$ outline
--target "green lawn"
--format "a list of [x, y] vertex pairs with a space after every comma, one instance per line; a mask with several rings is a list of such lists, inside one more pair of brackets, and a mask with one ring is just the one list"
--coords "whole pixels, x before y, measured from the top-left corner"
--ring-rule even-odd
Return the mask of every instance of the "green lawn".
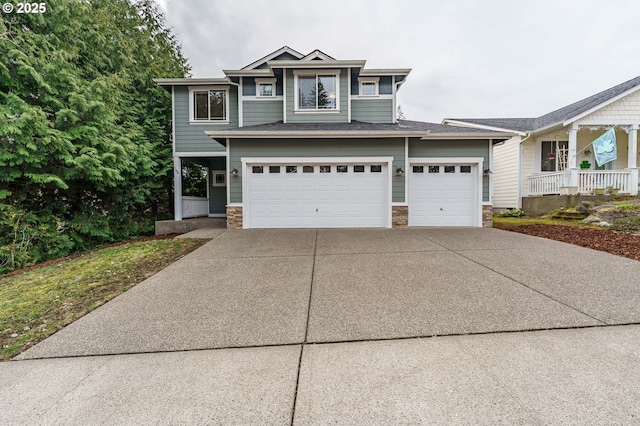
[[129, 243], [117, 246], [97, 250], [73, 259], [38, 268], [16, 275], [0, 278], [0, 343], [2, 347], [0, 360], [7, 360], [87, 313], [108, 301], [157, 272], [176, 260], [207, 242], [203, 239], [165, 239]]

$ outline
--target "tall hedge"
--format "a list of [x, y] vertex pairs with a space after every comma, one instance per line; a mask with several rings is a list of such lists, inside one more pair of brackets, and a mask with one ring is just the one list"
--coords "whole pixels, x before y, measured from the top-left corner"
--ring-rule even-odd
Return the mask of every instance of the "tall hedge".
[[153, 1], [107, 0], [47, 0], [45, 13], [0, 14], [0, 272], [114, 241], [149, 232], [154, 220], [170, 216], [172, 184], [171, 133], [171, 101], [168, 93], [153, 83], [154, 77], [186, 77], [189, 67], [174, 36], [166, 26], [164, 18]]

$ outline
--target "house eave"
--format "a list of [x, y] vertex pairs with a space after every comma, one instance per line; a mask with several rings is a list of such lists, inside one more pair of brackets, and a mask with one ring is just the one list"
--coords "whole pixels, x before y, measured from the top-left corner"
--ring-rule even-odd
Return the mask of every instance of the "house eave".
[[222, 130], [220, 131], [205, 131], [204, 133], [212, 139], [227, 138], [254, 138], [261, 139], [284, 138], [354, 138], [371, 137], [375, 138], [408, 137], [425, 137], [430, 131], [367, 131], [363, 130], [359, 131], [329, 131], [325, 130], [305, 131], [233, 131], [231, 132]]
[[246, 76], [251, 77], [272, 77], [274, 76], [273, 72], [269, 69], [253, 69], [251, 70], [223, 70], [223, 71], [227, 77], [242, 77]]
[[275, 60], [273, 61], [268, 61], [267, 64], [270, 68], [286, 68], [284, 69], [293, 68], [320, 69], [325, 68], [342, 68], [355, 67], [364, 68], [366, 61], [364, 60], [327, 60], [317, 61], [313, 60], [309, 61], [285, 60]]
[[412, 70], [411, 68], [401, 69], [392, 69], [363, 69], [359, 76], [375, 76], [400, 75], [407, 76]]
[[223, 78], [158, 78], [151, 80], [162, 87], [178, 86], [201, 85], [231, 84], [231, 82], [227, 77]]
[[607, 106], [639, 90], [640, 90], [640, 85], [638, 85], [622, 93], [599, 104], [582, 113], [570, 118], [563, 121], [562, 124], [563, 126], [567, 126]]
[[446, 132], [448, 133], [430, 133], [422, 137], [421, 140], [427, 140], [458, 139], [489, 139], [506, 138], [510, 138], [517, 135], [513, 132], [494, 132], [490, 133], [482, 132], [477, 132], [452, 133]]
[[448, 119], [444, 119], [441, 124], [480, 129], [493, 131], [500, 132], [504, 132], [521, 136], [525, 136], [529, 133], [512, 129], [511, 129], [485, 125], [477, 124], [476, 123], [457, 120]]

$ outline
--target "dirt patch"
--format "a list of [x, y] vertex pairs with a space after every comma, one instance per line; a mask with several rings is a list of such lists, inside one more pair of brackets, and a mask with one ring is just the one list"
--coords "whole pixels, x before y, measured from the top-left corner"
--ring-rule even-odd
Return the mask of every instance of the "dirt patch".
[[530, 225], [506, 225], [498, 227], [501, 229], [568, 243], [597, 250], [604, 251], [616, 255], [640, 261], [640, 235], [636, 235], [604, 229], [589, 227], [584, 227], [560, 225], [532, 224]]

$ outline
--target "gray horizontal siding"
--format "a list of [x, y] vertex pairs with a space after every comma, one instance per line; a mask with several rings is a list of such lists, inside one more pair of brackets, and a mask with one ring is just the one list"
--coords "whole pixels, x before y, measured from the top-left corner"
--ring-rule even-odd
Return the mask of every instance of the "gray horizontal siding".
[[388, 95], [393, 94], [393, 81], [391, 76], [382, 76], [381, 78], [380, 76], [379, 87], [379, 94], [384, 95], [382, 94]]
[[243, 125], [246, 126], [261, 124], [271, 123], [283, 120], [283, 111], [282, 100], [252, 100], [254, 101], [245, 100], [243, 103]]
[[393, 101], [390, 99], [352, 99], [352, 120], [373, 123], [392, 123], [394, 115], [393, 110]]
[[178, 152], [216, 152], [225, 151], [224, 147], [207, 136], [204, 132], [210, 130], [218, 130], [227, 128], [238, 127], [238, 111], [237, 90], [233, 85], [229, 90], [229, 114], [230, 124], [189, 124], [189, 92], [187, 86], [174, 86], [174, 92], [175, 98], [174, 102], [175, 114], [175, 150]]
[[327, 112], [311, 113], [307, 112], [301, 113], [294, 113], [295, 106], [294, 75], [292, 70], [286, 70], [286, 91], [287, 113], [286, 121], [289, 123], [316, 123], [339, 122], [348, 122], [348, 69], [341, 69], [339, 79], [340, 93], [339, 91], [340, 112]]
[[[409, 158], [420, 157], [480, 157], [484, 158], [483, 168], [489, 168], [489, 140], [418, 140], [414, 139], [410, 141], [409, 148]], [[489, 201], [489, 181], [488, 176], [483, 176], [483, 201]]]
[[[242, 170], [241, 159], [245, 157], [343, 157], [390, 156], [394, 157], [393, 166], [394, 170], [398, 168], [406, 169], [404, 161], [404, 139], [400, 138], [387, 139], [299, 139], [267, 140], [235, 139], [231, 141], [230, 156], [230, 169]], [[235, 203], [242, 203], [242, 176], [229, 179], [230, 189], [230, 202]], [[404, 183], [404, 177], [392, 177], [392, 202], [405, 202]]]

